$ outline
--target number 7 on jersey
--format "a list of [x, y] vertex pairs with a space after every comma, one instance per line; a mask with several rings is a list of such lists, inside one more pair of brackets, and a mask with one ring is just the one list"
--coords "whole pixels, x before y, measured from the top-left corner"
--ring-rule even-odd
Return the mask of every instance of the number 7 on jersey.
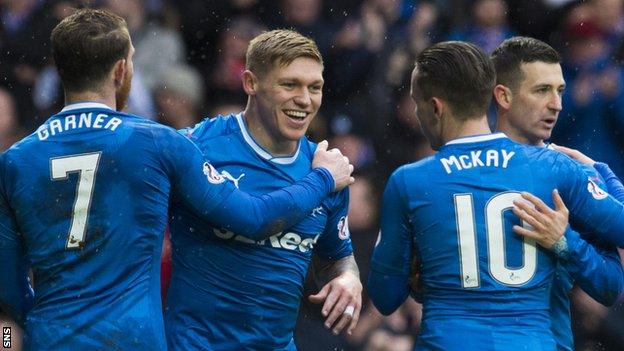
[[67, 180], [70, 173], [79, 173], [79, 177], [75, 200], [73, 207], [71, 223], [66, 245], [66, 249], [78, 249], [83, 247], [85, 237], [87, 220], [91, 202], [98, 164], [101, 156], [101, 152], [95, 152], [86, 154], [74, 155], [59, 157], [50, 159], [51, 171], [51, 176], [53, 181], [63, 180]]

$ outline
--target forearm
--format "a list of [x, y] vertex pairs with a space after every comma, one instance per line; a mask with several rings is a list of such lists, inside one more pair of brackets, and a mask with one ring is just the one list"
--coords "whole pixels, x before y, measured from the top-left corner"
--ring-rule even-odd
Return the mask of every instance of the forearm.
[[237, 189], [229, 194], [224, 200], [208, 212], [201, 212], [201, 206], [195, 206], [195, 212], [199, 214], [212, 225], [229, 230], [255, 241], [262, 240], [295, 224], [310, 214], [333, 189], [334, 185], [331, 176], [326, 169], [315, 169], [305, 177], [290, 186], [259, 196], [252, 196]]
[[359, 269], [352, 253], [350, 255], [337, 260], [324, 259], [315, 255], [312, 259], [313, 273], [316, 285], [320, 288], [335, 278], [344, 274], [352, 274], [359, 279]]
[[594, 167], [598, 173], [602, 176], [607, 186], [607, 191], [615, 198], [620, 202], [624, 203], [624, 186], [620, 180], [613, 172], [607, 164], [599, 162], [594, 163]]
[[608, 306], [613, 304], [624, 289], [624, 272], [617, 251], [598, 250], [580, 237], [579, 233], [569, 230], [566, 234], [566, 251], [559, 253], [565, 267], [574, 279], [577, 284], [589, 295], [597, 301], [604, 305]]
[[391, 315], [396, 309], [400, 307], [409, 295], [409, 276], [405, 275], [394, 275], [379, 273], [372, 267], [368, 281], [368, 290], [370, 298], [377, 309], [384, 315]]

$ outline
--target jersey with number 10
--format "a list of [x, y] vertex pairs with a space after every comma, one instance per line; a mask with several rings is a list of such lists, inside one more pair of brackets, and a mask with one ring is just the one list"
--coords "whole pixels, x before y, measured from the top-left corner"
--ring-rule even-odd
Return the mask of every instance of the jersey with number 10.
[[565, 156], [547, 149], [531, 147], [515, 143], [501, 133], [458, 139], [448, 143], [435, 155], [419, 162], [401, 167], [390, 178], [384, 195], [380, 238], [374, 253], [371, 270], [379, 276], [409, 277], [412, 253], [422, 262], [421, 278], [424, 285], [424, 304], [422, 332], [417, 345], [420, 350], [555, 350], [556, 346], [550, 328], [550, 289], [556, 265], [556, 258], [532, 240], [518, 236], [512, 230], [513, 225], [525, 225], [512, 213], [513, 201], [520, 198], [520, 192], [527, 191], [537, 196], [553, 208], [551, 191], [558, 189], [571, 212], [583, 215], [579, 219], [596, 230], [615, 231], [611, 221], [622, 215], [622, 206], [603, 192], [597, 192], [580, 167]]

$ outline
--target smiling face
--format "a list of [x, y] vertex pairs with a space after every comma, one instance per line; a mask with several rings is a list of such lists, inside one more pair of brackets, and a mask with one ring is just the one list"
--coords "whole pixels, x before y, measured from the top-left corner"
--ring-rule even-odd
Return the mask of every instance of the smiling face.
[[561, 96], [565, 88], [565, 83], [560, 65], [556, 63], [548, 63], [537, 61], [529, 63], [522, 63], [520, 67], [523, 78], [518, 87], [512, 91], [512, 102], [507, 117], [507, 127], [504, 131], [513, 138], [521, 142], [536, 145], [541, 145], [543, 141], [549, 139], [562, 107]]
[[283, 66], [277, 64], [269, 71], [261, 75], [254, 75], [257, 84], [253, 94], [256, 105], [257, 116], [247, 119], [252, 135], [266, 148], [275, 154], [286, 154], [294, 152], [300, 139], [304, 136], [311, 122], [316, 115], [321, 104], [322, 98], [323, 76], [322, 78], [323, 67], [321, 63], [311, 58], [305, 57], [300, 57], [293, 60], [290, 64]]

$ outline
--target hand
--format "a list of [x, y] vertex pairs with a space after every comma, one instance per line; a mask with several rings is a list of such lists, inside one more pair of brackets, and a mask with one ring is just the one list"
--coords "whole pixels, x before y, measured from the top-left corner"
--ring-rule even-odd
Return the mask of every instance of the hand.
[[583, 164], [588, 165], [593, 167], [596, 162], [592, 159], [581, 152], [577, 150], [562, 146], [557, 145], [553, 143], [551, 145], [553, 149], [562, 153]]
[[335, 186], [334, 191], [339, 191], [353, 183], [354, 179], [351, 175], [354, 168], [350, 163], [348, 158], [342, 155], [342, 154], [338, 149], [334, 148], [330, 150], [327, 150], [328, 146], [328, 142], [324, 140], [319, 143], [314, 154], [314, 158], [312, 162], [312, 168], [322, 167], [327, 169], [331, 174], [334, 180]]
[[555, 210], [553, 210], [545, 204], [542, 200], [527, 192], [522, 192], [522, 198], [528, 201], [519, 200], [515, 200], [513, 211], [519, 218], [531, 225], [532, 228], [524, 228], [515, 224], [513, 229], [516, 234], [533, 239], [546, 249], [552, 250], [555, 243], [561, 239], [568, 225], [568, 220], [569, 212], [556, 189], [552, 193], [553, 202], [555, 203]]
[[[360, 313], [362, 285], [358, 276], [350, 272], [346, 272], [328, 282], [316, 295], [309, 296], [309, 299], [312, 303], [319, 304], [323, 303], [322, 310], [322, 315], [326, 318], [325, 323], [325, 327], [329, 329], [334, 325], [332, 332], [337, 335], [349, 324], [347, 332], [350, 336], [357, 325]], [[334, 324], [340, 317], [339, 323]]]

